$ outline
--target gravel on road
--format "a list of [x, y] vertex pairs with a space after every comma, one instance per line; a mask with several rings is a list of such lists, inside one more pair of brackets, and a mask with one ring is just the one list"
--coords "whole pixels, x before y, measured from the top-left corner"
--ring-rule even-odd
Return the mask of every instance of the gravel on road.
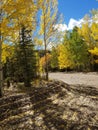
[[60, 80], [66, 83], [73, 85], [85, 85], [89, 86], [98, 87], [98, 73], [96, 72], [82, 73], [83, 72], [77, 73], [70, 73], [60, 72], [56, 72], [54, 73], [50, 73], [49, 76], [50, 79]]

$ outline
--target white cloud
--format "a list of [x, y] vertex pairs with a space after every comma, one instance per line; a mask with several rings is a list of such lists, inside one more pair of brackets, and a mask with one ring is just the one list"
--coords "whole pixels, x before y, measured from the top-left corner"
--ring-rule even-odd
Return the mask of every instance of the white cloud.
[[65, 32], [63, 31], [67, 30], [67, 25], [65, 24], [57, 24], [56, 23], [55, 28], [59, 29], [57, 30], [60, 31]]
[[[69, 21], [68, 25], [64, 24], [56, 24], [55, 27], [55, 29], [56, 27], [59, 32], [63, 32], [67, 30], [72, 30], [75, 26], [80, 27], [81, 27], [83, 23], [87, 23], [86, 22], [83, 18], [78, 20], [77, 20], [73, 18], [72, 17]], [[95, 22], [98, 23], [98, 16], [96, 14], [95, 18]], [[89, 25], [91, 25], [93, 21], [92, 19], [89, 19], [88, 23], [89, 21]]]
[[82, 20], [84, 19], [76, 20], [72, 18], [71, 18], [68, 25], [68, 30], [72, 30], [75, 26], [80, 27], [81, 27], [81, 26], [84, 21]]
[[67, 30], [72, 30], [75, 26], [80, 27], [81, 27], [81, 26], [84, 21], [83, 19], [77, 20], [76, 20], [72, 18], [69, 20], [69, 21], [68, 25], [64, 24], [59, 24], [55, 25], [55, 28], [57, 28], [59, 32], [63, 32]]
[[[64, 24], [56, 24], [55, 27], [59, 32], [63, 32], [67, 30], [72, 30], [75, 26], [80, 27], [81, 27], [83, 23], [87, 23], [86, 22], [83, 18], [78, 20], [74, 19], [75, 18], [70, 18], [68, 25]], [[98, 15], [96, 15], [94, 19], [97, 24], [98, 22]], [[91, 25], [93, 21], [93, 19], [89, 19], [88, 21], [90, 26]]]

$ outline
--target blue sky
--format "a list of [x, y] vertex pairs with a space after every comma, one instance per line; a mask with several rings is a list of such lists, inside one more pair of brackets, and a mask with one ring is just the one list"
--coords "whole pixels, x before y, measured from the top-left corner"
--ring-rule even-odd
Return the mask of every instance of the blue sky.
[[71, 19], [72, 21], [73, 19], [78, 21], [78, 20], [83, 18], [85, 15], [86, 14], [88, 14], [90, 10], [94, 9], [98, 9], [98, 0], [58, 0], [59, 5], [58, 3], [59, 12], [62, 13], [63, 13], [64, 17], [64, 22], [68, 25]]

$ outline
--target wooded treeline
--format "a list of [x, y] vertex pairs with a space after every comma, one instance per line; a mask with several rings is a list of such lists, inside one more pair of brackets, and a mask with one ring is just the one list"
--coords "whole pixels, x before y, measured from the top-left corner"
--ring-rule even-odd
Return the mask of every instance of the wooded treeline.
[[[50, 70], [55, 71], [55, 70], [58, 71], [72, 70], [77, 71], [82, 71], [86, 72], [91, 71], [97, 71], [98, 69], [98, 10], [92, 10], [90, 15], [88, 14], [84, 16], [82, 24], [78, 27], [74, 27], [72, 30], [68, 30], [64, 32], [62, 38], [60, 42], [54, 46], [52, 46], [52, 48], [50, 52], [47, 56], [49, 64], [49, 66]], [[43, 56], [40, 61], [43, 65], [44, 67], [45, 62]]]
[[97, 69], [98, 65], [98, 10], [92, 10], [91, 16], [85, 16], [84, 21], [81, 27], [76, 27], [72, 30], [63, 32], [59, 30], [59, 25], [62, 24], [62, 16], [58, 12], [58, 4], [57, 0], [25, 0], [1, 0], [0, 3], [0, 95], [2, 95], [3, 81], [5, 80], [7, 81], [12, 79], [18, 82], [24, 82], [24, 85], [27, 87], [31, 86], [31, 81], [35, 78], [39, 77], [43, 72], [47, 81], [48, 79], [48, 71], [61, 70], [65, 70], [86, 71], [93, 71]]

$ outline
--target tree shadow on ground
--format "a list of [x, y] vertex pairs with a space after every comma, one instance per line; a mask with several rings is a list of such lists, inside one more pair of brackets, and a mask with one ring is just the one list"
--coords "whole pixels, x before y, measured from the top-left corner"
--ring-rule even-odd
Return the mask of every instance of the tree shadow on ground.
[[[34, 92], [34, 97], [30, 99], [33, 105], [35, 120], [35, 129], [42, 129], [40, 130], [44, 129], [42, 130], [46, 129], [53, 130], [51, 129], [56, 130], [61, 130], [62, 128], [62, 130], [65, 128], [63, 127], [67, 125], [66, 121], [61, 118], [60, 115], [63, 113], [63, 109], [66, 109], [62, 107], [62, 108], [57, 105], [59, 104], [54, 104], [53, 101], [55, 100], [50, 98], [54, 98], [58, 99], [57, 94], [58, 96], [61, 92], [62, 91], [60, 87], [58, 86], [55, 87], [55, 88], [52, 86], [47, 86], [50, 88], [41, 88], [37, 89], [35, 93]], [[59, 110], [60, 107], [62, 110]], [[30, 96], [31, 98], [31, 95]]]
[[[96, 115], [97, 114], [93, 112], [91, 116], [92, 116], [92, 118], [88, 115], [84, 115], [87, 114], [86, 110], [92, 109], [85, 105], [81, 107], [77, 106], [74, 104], [70, 105], [71, 102], [73, 102], [73, 98], [77, 98], [74, 101], [79, 100], [80, 95], [80, 91], [79, 89], [79, 94], [77, 89], [72, 87], [67, 84], [56, 81], [54, 82], [50, 82], [46, 84], [42, 87], [38, 88], [35, 87], [31, 92], [29, 92], [22, 94], [18, 94], [14, 96], [5, 97], [2, 99], [0, 99], [0, 130], [88, 130], [88, 129], [92, 130], [96, 130], [98, 129], [98, 125], [92, 121]], [[94, 97], [94, 99], [97, 103], [98, 99], [96, 97], [96, 101]], [[82, 109], [86, 111], [79, 110]], [[82, 89], [81, 92], [82, 94]]]
[[[38, 129], [39, 130], [45, 129], [46, 130], [84, 130], [88, 129], [97, 130], [98, 126], [90, 126], [87, 121], [83, 123], [83, 121], [81, 124], [81, 121], [79, 123], [79, 115], [81, 120], [81, 115], [83, 114], [80, 110], [74, 109], [73, 109], [66, 104], [64, 104], [63, 100], [66, 100], [67, 92], [72, 90], [71, 89], [68, 84], [60, 84], [59, 82], [55, 82], [54, 84], [49, 83], [51, 84], [46, 85], [46, 88], [40, 88], [36, 89], [34, 93], [34, 97], [29, 99], [32, 103], [34, 112], [34, 122], [33, 126], [34, 126], [36, 130]], [[68, 111], [70, 112], [69, 117], [73, 116], [75, 112], [78, 113], [78, 119], [77, 121], [71, 120], [68, 119]], [[63, 114], [65, 110], [65, 116], [67, 116], [67, 118], [63, 118], [64, 115]], [[29, 95], [31, 98], [32, 93]], [[64, 88], [65, 86], [65, 90]]]

